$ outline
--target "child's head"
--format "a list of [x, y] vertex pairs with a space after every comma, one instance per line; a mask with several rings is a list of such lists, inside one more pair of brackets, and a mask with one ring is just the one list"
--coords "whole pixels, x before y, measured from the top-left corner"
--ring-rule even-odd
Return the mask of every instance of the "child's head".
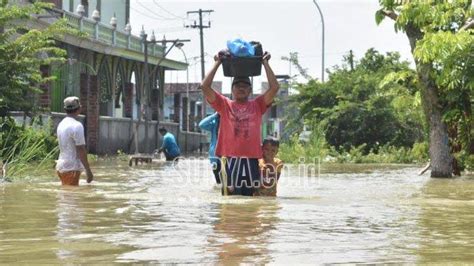
[[273, 160], [278, 152], [279, 146], [279, 141], [275, 139], [271, 138], [267, 138], [263, 141], [262, 146], [263, 158], [266, 160]]

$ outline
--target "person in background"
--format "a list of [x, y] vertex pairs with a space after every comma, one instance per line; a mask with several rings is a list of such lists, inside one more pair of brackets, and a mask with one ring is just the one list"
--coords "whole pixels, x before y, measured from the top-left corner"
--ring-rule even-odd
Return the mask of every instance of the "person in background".
[[173, 134], [169, 132], [163, 127], [159, 129], [159, 133], [163, 136], [163, 140], [162, 145], [158, 151], [158, 153], [162, 152], [165, 154], [166, 160], [167, 161], [172, 161], [179, 157], [180, 155], [180, 149]]
[[210, 132], [211, 136], [209, 150], [209, 157], [212, 167], [215, 179], [217, 184], [221, 184], [220, 172], [221, 170], [221, 162], [219, 157], [216, 157], [215, 152], [217, 142], [219, 123], [220, 116], [217, 112], [200, 121], [199, 126], [202, 129]]
[[222, 172], [227, 176], [222, 179], [224, 195], [237, 195], [252, 196], [255, 188], [260, 187], [260, 175], [258, 165], [258, 159], [262, 157], [262, 152], [260, 148], [261, 138], [261, 129], [262, 117], [278, 92], [279, 86], [278, 82], [268, 62], [271, 57], [269, 53], [265, 53], [262, 58], [262, 63], [264, 67], [268, 81], [269, 87], [263, 94], [254, 99], [250, 100], [249, 97], [252, 92], [252, 85], [249, 77], [235, 77], [232, 82], [232, 100], [215, 91], [211, 86], [215, 75], [221, 63], [221, 59], [218, 55], [214, 56], [215, 63], [202, 82], [200, 87], [209, 104], [220, 114], [219, 132], [216, 150], [216, 155], [222, 157], [223, 165], [220, 167], [226, 169]]
[[87, 152], [85, 144], [84, 127], [77, 119], [81, 109], [79, 98], [75, 96], [64, 98], [64, 109], [67, 115], [58, 125], [57, 130], [57, 134], [60, 153], [57, 161], [56, 168], [57, 173], [63, 185], [67, 185], [78, 186], [80, 177], [82, 171], [85, 170], [87, 177], [87, 183], [91, 183], [93, 180], [93, 175], [88, 162], [87, 156]]
[[272, 138], [268, 138], [263, 141], [262, 148], [263, 158], [259, 160], [259, 164], [260, 172], [262, 180], [261, 186], [255, 190], [254, 196], [276, 196], [277, 192], [277, 184], [279, 180], [283, 166], [283, 163], [280, 159], [276, 158], [279, 148], [279, 141]]

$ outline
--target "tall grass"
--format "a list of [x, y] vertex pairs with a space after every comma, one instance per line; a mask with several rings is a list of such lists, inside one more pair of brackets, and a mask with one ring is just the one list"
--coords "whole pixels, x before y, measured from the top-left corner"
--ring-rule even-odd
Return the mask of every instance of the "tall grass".
[[309, 163], [314, 162], [320, 159], [324, 159], [328, 155], [327, 143], [325, 139], [324, 129], [323, 131], [320, 127], [314, 127], [308, 141], [306, 142], [301, 142], [296, 134], [291, 137], [289, 141], [281, 143], [279, 150], [278, 157], [282, 159], [284, 162], [291, 163], [302, 163], [304, 162]]
[[52, 166], [54, 160], [57, 156], [59, 151], [56, 139], [51, 133], [51, 123], [43, 126], [36, 124], [33, 126], [22, 126], [16, 125], [14, 121], [8, 118], [1, 120], [0, 126], [2, 130], [0, 134], [0, 156], [3, 163], [7, 165], [7, 169], [6, 176], [11, 179], [21, 178], [31, 174], [32, 171], [37, 172]]
[[425, 162], [428, 160], [427, 143], [416, 143], [412, 148], [389, 146], [390, 145], [381, 146], [376, 150], [372, 150], [366, 154], [363, 152], [365, 148], [365, 144], [355, 147], [351, 147], [350, 151], [338, 151], [332, 147], [330, 152], [331, 160], [340, 163], [403, 163], [416, 163]]

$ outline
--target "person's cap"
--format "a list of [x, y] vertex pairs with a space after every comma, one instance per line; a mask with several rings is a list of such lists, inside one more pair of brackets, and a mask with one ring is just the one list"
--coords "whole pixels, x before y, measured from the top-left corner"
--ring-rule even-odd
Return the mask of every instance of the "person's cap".
[[75, 96], [71, 96], [64, 99], [63, 104], [64, 102], [64, 109], [67, 110], [74, 110], [79, 108], [80, 107], [80, 103], [79, 98]]
[[232, 82], [232, 86], [240, 82], [242, 82], [248, 84], [250, 86], [252, 85], [249, 77], [235, 77]]

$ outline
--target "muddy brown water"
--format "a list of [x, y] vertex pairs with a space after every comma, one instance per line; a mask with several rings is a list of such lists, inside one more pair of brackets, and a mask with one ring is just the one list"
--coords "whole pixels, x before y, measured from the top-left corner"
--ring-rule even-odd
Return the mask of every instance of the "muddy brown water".
[[469, 176], [453, 179], [431, 179], [427, 176], [417, 176], [418, 166], [364, 165], [327, 165], [307, 176], [307, 170], [296, 167], [285, 169], [279, 187], [277, 198], [264, 198], [224, 197], [213, 183], [207, 160], [182, 160], [177, 166], [165, 163], [155, 163], [131, 168], [123, 161], [101, 161], [92, 166], [97, 180], [89, 186], [81, 179], [81, 186], [76, 188], [61, 187], [53, 171], [47, 180], [0, 184], [0, 264], [127, 263], [206, 263], [210, 264], [269, 263], [392, 263], [474, 262], [474, 176]]

